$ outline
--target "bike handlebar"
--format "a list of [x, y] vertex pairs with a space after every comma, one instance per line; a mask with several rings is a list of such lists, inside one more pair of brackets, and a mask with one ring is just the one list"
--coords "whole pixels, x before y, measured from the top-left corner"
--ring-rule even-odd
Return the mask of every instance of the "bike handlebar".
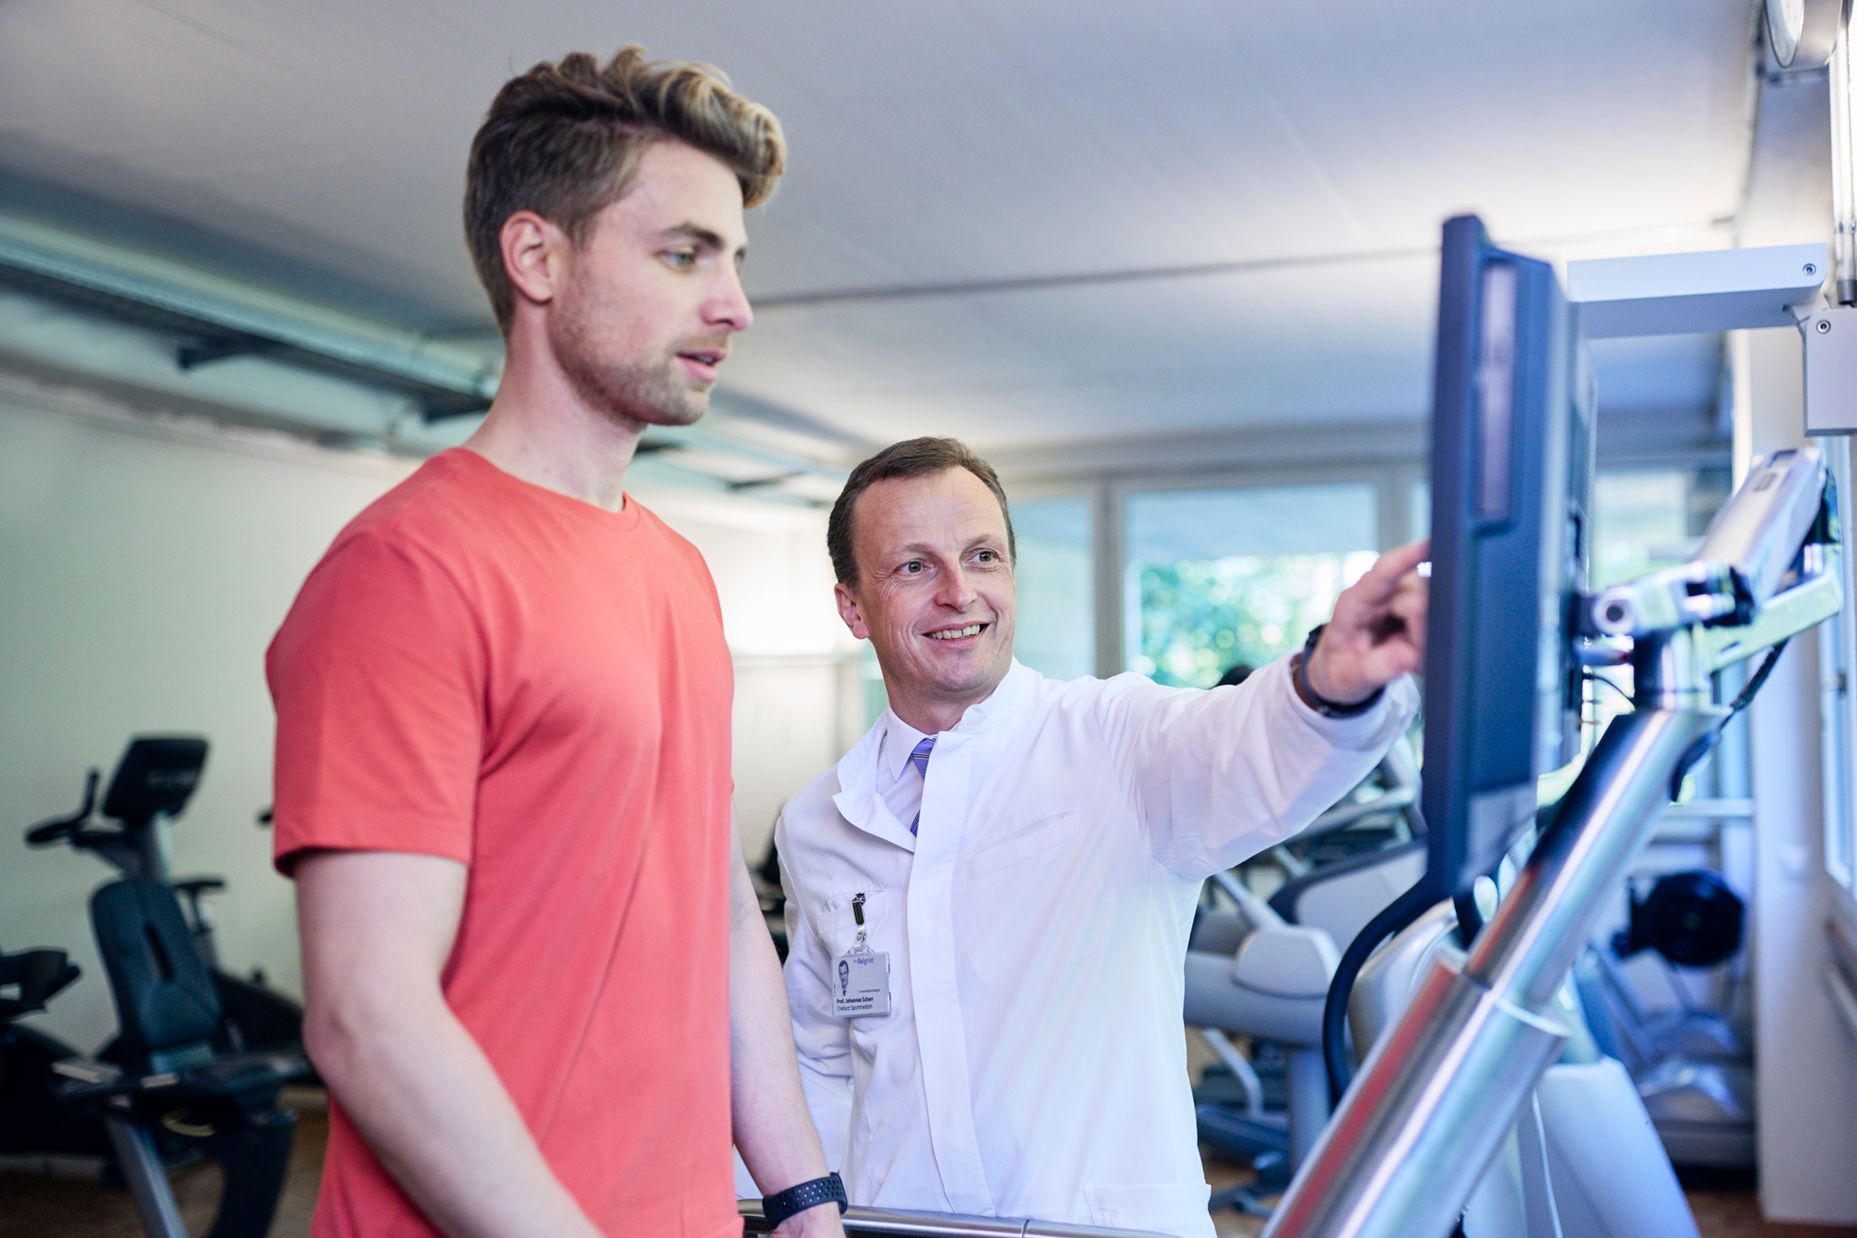
[[33, 846], [42, 846], [78, 835], [94, 810], [100, 777], [100, 770], [93, 768], [87, 774], [83, 805], [76, 813], [70, 816], [46, 821], [32, 827], [25, 834], [26, 844]]

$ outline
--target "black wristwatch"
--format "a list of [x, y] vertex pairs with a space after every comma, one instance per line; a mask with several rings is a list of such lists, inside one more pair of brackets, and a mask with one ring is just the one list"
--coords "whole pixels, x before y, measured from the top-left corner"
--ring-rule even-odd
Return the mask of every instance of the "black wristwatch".
[[1304, 699], [1317, 713], [1330, 718], [1347, 718], [1361, 715], [1375, 706], [1384, 694], [1384, 686], [1377, 688], [1363, 700], [1345, 705], [1329, 701], [1314, 690], [1308, 676], [1308, 665], [1327, 624], [1319, 624], [1310, 631], [1301, 652], [1295, 659], [1293, 674], [1295, 683]]
[[777, 1226], [796, 1213], [829, 1202], [835, 1202], [841, 1215], [848, 1209], [848, 1200], [841, 1177], [836, 1171], [826, 1176], [807, 1181], [762, 1199], [762, 1212], [770, 1229]]

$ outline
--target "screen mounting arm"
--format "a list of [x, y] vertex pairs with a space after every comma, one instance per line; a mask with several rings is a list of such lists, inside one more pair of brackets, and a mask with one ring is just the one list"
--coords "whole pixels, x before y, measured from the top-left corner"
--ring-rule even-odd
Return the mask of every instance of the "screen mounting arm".
[[1713, 521], [1698, 550], [1687, 562], [1602, 591], [1585, 609], [1587, 635], [1641, 640], [1695, 626], [1707, 629], [1710, 673], [1743, 660], [1831, 616], [1840, 602], [1835, 566], [1839, 547], [1835, 497], [1829, 474], [1816, 448], [1777, 451], [1761, 461]]

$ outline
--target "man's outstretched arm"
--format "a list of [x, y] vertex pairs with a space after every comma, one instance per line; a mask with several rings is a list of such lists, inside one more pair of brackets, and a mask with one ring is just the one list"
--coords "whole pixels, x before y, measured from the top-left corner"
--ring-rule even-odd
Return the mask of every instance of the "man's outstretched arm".
[[[731, 1090], [734, 1139], [743, 1161], [766, 1196], [828, 1173], [819, 1138], [809, 1114], [800, 1081], [788, 1004], [777, 958], [742, 853], [738, 831], [732, 828], [730, 970]], [[843, 1238], [838, 1208], [823, 1204], [795, 1214], [774, 1231], [795, 1238]]]
[[306, 1049], [329, 1088], [389, 1174], [439, 1230], [454, 1236], [598, 1235], [597, 1229], [548, 1166], [515, 1105], [485, 1055], [445, 1002], [439, 980], [458, 928], [468, 870], [454, 860], [406, 853], [323, 851], [305, 854], [294, 866], [304, 964]]

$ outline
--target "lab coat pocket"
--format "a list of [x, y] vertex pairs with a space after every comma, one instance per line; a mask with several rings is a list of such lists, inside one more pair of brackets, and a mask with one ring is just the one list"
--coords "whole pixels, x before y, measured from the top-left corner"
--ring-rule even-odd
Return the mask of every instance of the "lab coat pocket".
[[1181, 1238], [1211, 1238], [1215, 1231], [1209, 1213], [1210, 1187], [1202, 1180], [1155, 1184], [1088, 1186], [1084, 1190], [1092, 1224], [1161, 1232]]
[[[890, 897], [886, 891], [868, 888], [846, 891], [822, 899], [816, 907], [814, 923], [816, 934], [834, 958], [851, 950], [857, 936], [859, 911], [866, 933], [866, 945], [873, 950], [886, 950], [883, 933], [888, 914]], [[853, 905], [861, 894], [863, 901], [858, 907]]]

